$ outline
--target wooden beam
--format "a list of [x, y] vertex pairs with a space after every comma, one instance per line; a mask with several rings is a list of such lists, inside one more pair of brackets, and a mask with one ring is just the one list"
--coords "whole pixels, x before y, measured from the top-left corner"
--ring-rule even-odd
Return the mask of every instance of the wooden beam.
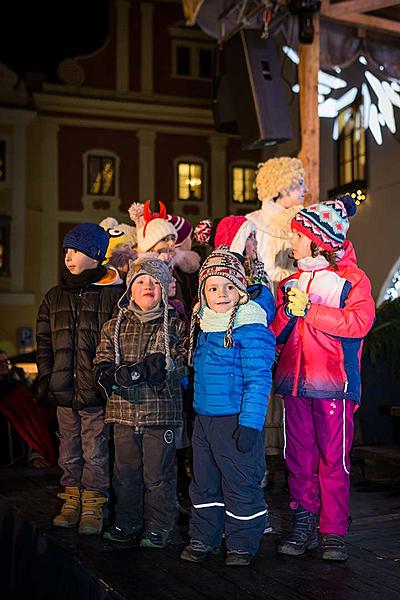
[[400, 0], [345, 0], [331, 5], [329, 2], [323, 2], [321, 6], [321, 14], [328, 16], [332, 16], [345, 15], [349, 13], [363, 13], [393, 6], [400, 5]]
[[305, 181], [309, 191], [306, 197], [305, 205], [319, 201], [320, 144], [320, 122], [318, 114], [318, 77], [320, 58], [320, 30], [319, 15], [315, 15], [313, 19], [314, 29], [314, 39], [312, 44], [299, 44], [299, 56], [300, 60], [298, 71], [300, 90], [300, 116], [301, 138], [301, 148], [298, 157], [302, 162], [305, 170]]
[[400, 35], [400, 22], [365, 14], [351, 13], [333, 16], [328, 14], [322, 15], [324, 18], [341, 22], [357, 27], [376, 30], [381, 32], [385, 32], [396, 35]]

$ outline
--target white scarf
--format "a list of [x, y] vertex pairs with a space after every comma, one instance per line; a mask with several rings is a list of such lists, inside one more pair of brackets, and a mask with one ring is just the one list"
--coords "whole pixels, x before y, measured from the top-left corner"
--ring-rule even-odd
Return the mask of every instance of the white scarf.
[[[225, 332], [228, 327], [230, 317], [232, 313], [233, 308], [224, 313], [217, 313], [206, 306], [203, 306], [199, 313], [200, 323], [200, 329], [204, 332]], [[234, 329], [246, 324], [260, 324], [268, 327], [266, 312], [260, 305], [253, 301], [250, 301], [245, 304], [239, 306], [235, 319], [234, 325]]]

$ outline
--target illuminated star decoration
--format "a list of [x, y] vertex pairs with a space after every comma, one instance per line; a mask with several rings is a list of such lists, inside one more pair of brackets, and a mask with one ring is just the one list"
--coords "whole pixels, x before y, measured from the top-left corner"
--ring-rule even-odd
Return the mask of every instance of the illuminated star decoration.
[[[400, 80], [381, 81], [366, 68], [363, 73], [365, 80], [361, 86], [361, 95], [363, 99], [362, 107], [364, 128], [369, 129], [377, 144], [381, 145], [383, 141], [381, 128], [387, 127], [393, 135], [396, 131], [396, 124], [394, 112], [394, 107], [400, 108]], [[360, 90], [356, 87], [345, 90], [349, 85], [344, 79], [319, 70], [318, 77], [318, 112], [320, 117], [330, 118], [334, 119], [332, 134], [333, 139], [337, 140], [340, 134], [338, 114], [344, 107], [352, 105]], [[282, 50], [295, 64], [299, 64], [299, 56], [293, 49], [287, 46], [283, 46]], [[328, 97], [331, 92], [339, 89], [344, 89], [343, 95], [337, 99]], [[360, 56], [358, 61], [367, 67], [367, 61], [364, 56]], [[298, 93], [300, 88], [297, 83], [292, 86], [292, 92]], [[339, 74], [342, 70], [336, 66], [335, 71]], [[346, 116], [341, 127], [346, 125]], [[381, 65], [380, 70], [385, 69]]]

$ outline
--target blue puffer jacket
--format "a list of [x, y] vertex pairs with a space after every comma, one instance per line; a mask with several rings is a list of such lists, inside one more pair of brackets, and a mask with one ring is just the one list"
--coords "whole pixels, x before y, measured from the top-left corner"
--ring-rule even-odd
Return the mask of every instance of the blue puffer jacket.
[[[255, 323], [243, 325], [233, 329], [234, 347], [224, 348], [225, 331], [200, 332], [198, 338], [194, 356], [194, 410], [198, 415], [216, 416], [238, 414], [238, 424], [261, 431], [264, 424], [272, 380], [271, 369], [275, 354], [275, 337], [265, 325]], [[271, 312], [267, 311], [267, 320], [269, 325], [273, 316], [274, 306], [269, 301], [268, 294], [261, 293], [263, 297], [256, 300], [264, 309], [271, 306]]]

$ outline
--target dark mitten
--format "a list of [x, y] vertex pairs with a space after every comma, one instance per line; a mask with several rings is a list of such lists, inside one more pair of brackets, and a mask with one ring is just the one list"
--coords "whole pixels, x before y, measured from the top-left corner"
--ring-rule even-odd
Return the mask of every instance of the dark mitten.
[[236, 445], [238, 450], [242, 453], [246, 453], [251, 451], [255, 444], [260, 434], [258, 430], [251, 428], [245, 426], [239, 425], [235, 431], [233, 437], [236, 441]]
[[103, 368], [99, 366], [95, 368], [95, 380], [100, 390], [105, 396], [106, 398], [110, 396], [112, 392], [112, 388], [114, 383], [114, 368], [112, 367]]
[[123, 365], [117, 368], [114, 375], [115, 383], [120, 387], [126, 389], [143, 383], [147, 378], [147, 374], [146, 369], [143, 363], [144, 362], [140, 362], [129, 365]]
[[145, 366], [147, 373], [147, 382], [149, 386], [154, 387], [160, 387], [164, 384], [166, 377], [166, 361], [165, 356], [162, 352], [157, 352], [147, 356], [144, 360], [143, 363]]

